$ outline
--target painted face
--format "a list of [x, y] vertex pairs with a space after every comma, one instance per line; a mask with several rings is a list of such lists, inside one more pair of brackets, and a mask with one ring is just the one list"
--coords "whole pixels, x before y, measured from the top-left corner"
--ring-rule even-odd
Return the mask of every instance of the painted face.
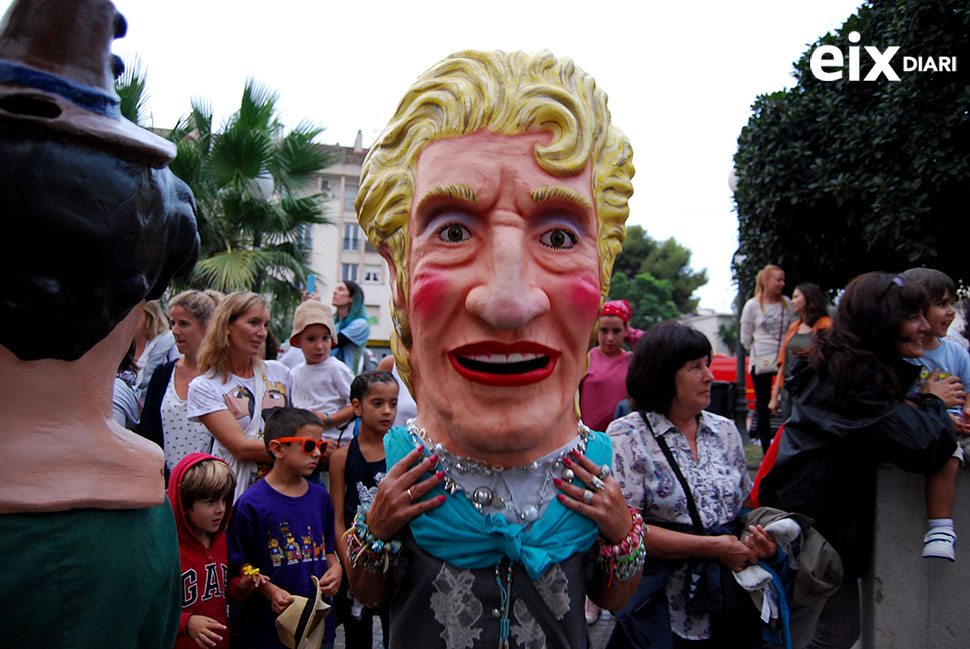
[[778, 270], [768, 271], [765, 281], [765, 290], [767, 294], [777, 297], [781, 295], [785, 285], [785, 275], [784, 271]]
[[599, 320], [598, 339], [598, 345], [602, 354], [608, 357], [614, 357], [620, 354], [622, 350], [621, 346], [627, 332], [627, 326], [621, 318], [617, 316], [601, 316]]
[[305, 360], [308, 365], [318, 364], [324, 361], [329, 357], [332, 344], [331, 334], [329, 330], [325, 325], [319, 324], [312, 324], [304, 328], [300, 335], [300, 347], [303, 352]]
[[362, 427], [366, 426], [371, 431], [383, 435], [392, 427], [396, 416], [399, 389], [396, 383], [386, 383], [378, 382], [370, 385], [369, 390], [362, 400], [354, 399], [352, 403], [355, 413], [361, 420]]
[[218, 532], [223, 521], [227, 509], [225, 500], [220, 498], [197, 499], [191, 507], [184, 512], [190, 526], [197, 534], [202, 533], [210, 535]]
[[897, 337], [897, 350], [900, 355], [905, 358], [917, 358], [922, 356], [924, 352], [923, 337], [928, 334], [932, 329], [921, 311], [910, 316], [900, 325]]
[[930, 305], [925, 314], [930, 328], [929, 335], [941, 338], [945, 336], [955, 317], [955, 311], [952, 305], [954, 298], [947, 290], [943, 298]]
[[267, 336], [267, 328], [270, 318], [270, 314], [268, 308], [261, 306], [257, 306], [242, 314], [228, 326], [230, 346], [232, 351], [245, 356], [254, 357], [258, 355], [260, 348]]
[[[295, 475], [306, 476], [310, 475], [316, 467], [321, 456], [319, 448], [315, 448], [310, 455], [303, 451], [301, 444], [296, 442], [280, 443], [270, 443], [277, 464], [281, 463]], [[320, 441], [323, 429], [320, 425], [306, 424], [299, 428], [292, 436]]]
[[548, 134], [497, 135], [485, 132], [434, 141], [425, 147], [417, 161], [410, 224], [410, 321], [414, 344], [410, 352], [417, 403], [421, 404], [419, 420], [429, 433], [452, 451], [500, 463], [526, 462], [567, 442], [576, 434], [577, 419], [572, 411], [573, 397], [582, 373], [588, 337], [598, 314], [600, 294], [597, 241], [597, 220], [593, 203], [590, 165], [576, 176], [558, 177], [545, 172], [532, 156], [536, 143], [548, 142]]
[[350, 305], [352, 301], [350, 292], [345, 283], [341, 282], [335, 288], [332, 298], [332, 306], [337, 307]]
[[172, 322], [172, 330], [178, 350], [183, 355], [194, 356], [198, 351], [205, 333], [205, 327], [185, 309], [179, 306], [175, 306], [170, 309], [170, 318]]
[[674, 380], [675, 386], [675, 393], [674, 402], [679, 407], [692, 414], [698, 414], [711, 403], [711, 387], [714, 377], [709, 367], [709, 360], [707, 356], [702, 357], [686, 362], [675, 374]]
[[791, 303], [794, 313], [800, 317], [804, 317], [805, 299], [800, 290], [795, 289], [791, 299]]

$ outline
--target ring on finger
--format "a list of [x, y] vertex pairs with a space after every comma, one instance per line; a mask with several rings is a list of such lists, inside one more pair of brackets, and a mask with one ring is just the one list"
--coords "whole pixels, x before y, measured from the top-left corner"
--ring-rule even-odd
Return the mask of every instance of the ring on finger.
[[590, 486], [594, 491], [598, 491], [602, 490], [605, 486], [604, 481], [597, 476], [593, 476], [590, 481]]
[[593, 492], [587, 489], [588, 490], [584, 490], [583, 495], [583, 502], [588, 505], [590, 504], [593, 496]]
[[411, 489], [407, 487], [406, 492], [409, 498], [412, 503], [414, 502], [414, 498], [411, 492]]
[[600, 468], [596, 476], [602, 480], [607, 478], [611, 474], [611, 470], [608, 465], [604, 464]]

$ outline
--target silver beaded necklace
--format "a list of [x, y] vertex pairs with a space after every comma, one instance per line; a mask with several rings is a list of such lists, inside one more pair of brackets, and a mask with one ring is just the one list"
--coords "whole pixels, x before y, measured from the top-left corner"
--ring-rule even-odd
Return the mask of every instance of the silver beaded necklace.
[[[451, 495], [461, 491], [480, 514], [499, 513], [511, 522], [527, 525], [539, 519], [547, 500], [547, 495], [555, 492], [549, 487], [554, 478], [558, 477], [567, 482], [574, 478], [574, 472], [563, 464], [562, 459], [574, 449], [585, 454], [590, 429], [579, 421], [577, 440], [554, 452], [529, 464], [509, 467], [487, 463], [480, 459], [460, 456], [448, 451], [443, 445], [432, 440], [425, 430], [417, 427], [412, 419], [407, 422], [407, 429], [416, 445], [425, 444], [425, 455], [436, 453], [439, 457], [439, 465], [446, 475], [442, 488]], [[528, 489], [514, 489], [514, 481], [533, 483]], [[513, 496], [526, 496], [527, 503], [516, 505]]]

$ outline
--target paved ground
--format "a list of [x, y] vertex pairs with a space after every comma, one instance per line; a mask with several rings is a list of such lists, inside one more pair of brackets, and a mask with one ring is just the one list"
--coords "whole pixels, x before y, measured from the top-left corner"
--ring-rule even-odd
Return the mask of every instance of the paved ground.
[[[598, 621], [590, 627], [592, 642], [592, 649], [603, 649], [609, 638], [615, 624], [615, 620], [609, 613], [604, 611]], [[372, 649], [382, 649], [382, 638], [379, 620], [375, 620], [374, 633], [374, 644]], [[346, 649], [342, 627], [338, 627], [335, 645], [335, 649]]]

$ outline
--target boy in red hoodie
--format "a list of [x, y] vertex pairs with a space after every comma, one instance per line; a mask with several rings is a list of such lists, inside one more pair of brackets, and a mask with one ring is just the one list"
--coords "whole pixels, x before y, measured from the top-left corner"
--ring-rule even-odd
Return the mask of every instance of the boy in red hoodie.
[[173, 470], [169, 482], [168, 497], [174, 513], [178, 534], [181, 567], [182, 609], [175, 649], [191, 649], [197, 646], [207, 649], [225, 649], [229, 643], [227, 611], [227, 594], [236, 602], [250, 595], [264, 578], [258, 574], [234, 578], [229, 584], [225, 533], [235, 487], [235, 474], [224, 461], [205, 453], [193, 453], [182, 459]]

